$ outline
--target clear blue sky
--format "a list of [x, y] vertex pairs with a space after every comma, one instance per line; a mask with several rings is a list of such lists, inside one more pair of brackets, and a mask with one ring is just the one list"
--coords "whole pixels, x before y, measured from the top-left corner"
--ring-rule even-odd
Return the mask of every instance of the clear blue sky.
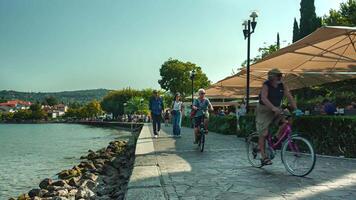
[[[249, 16], [250, 11], [257, 10], [260, 15], [255, 33], [252, 37], [252, 56], [256, 56], [258, 47], [274, 43], [279, 31], [283, 46], [291, 42], [292, 35], [293, 17], [299, 18], [299, 6], [300, 0], [270, 0], [266, 1], [256, 0], [102, 0], [34, 0], [30, 1], [16, 0], [0, 0], [0, 89], [26, 91], [56, 91], [99, 88], [117, 89], [130, 86], [139, 89], [149, 87], [158, 88], [159, 71], [160, 65], [170, 57], [198, 64], [213, 82], [230, 75], [233, 68], [237, 68], [246, 58], [246, 42], [243, 37], [241, 22]], [[316, 0], [317, 15], [325, 15], [330, 8], [338, 8], [339, 3], [345, 0]]]

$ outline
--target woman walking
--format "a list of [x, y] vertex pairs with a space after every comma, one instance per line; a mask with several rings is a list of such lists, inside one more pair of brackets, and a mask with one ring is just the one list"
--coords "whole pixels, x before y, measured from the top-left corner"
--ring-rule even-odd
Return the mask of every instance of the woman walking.
[[182, 101], [180, 101], [180, 93], [176, 93], [173, 104], [172, 112], [173, 118], [173, 136], [176, 137], [180, 137], [181, 131], [181, 120], [183, 108], [182, 105]]

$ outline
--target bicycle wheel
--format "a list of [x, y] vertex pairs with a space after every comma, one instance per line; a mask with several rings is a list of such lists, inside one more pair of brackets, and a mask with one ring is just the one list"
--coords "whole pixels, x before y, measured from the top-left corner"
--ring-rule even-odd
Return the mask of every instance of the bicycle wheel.
[[316, 160], [316, 156], [313, 148], [310, 142], [306, 139], [302, 137], [298, 136], [291, 136], [293, 137], [289, 140], [287, 139], [283, 144], [281, 154], [281, 158], [284, 165], [287, 171], [293, 175], [302, 177], [308, 175], [313, 169], [315, 165]]
[[200, 146], [199, 144], [200, 150], [202, 153], [204, 151], [205, 141], [205, 134], [203, 133], [201, 133], [200, 142], [199, 140]]
[[246, 141], [247, 155], [247, 157], [249, 162], [253, 167], [257, 167], [258, 168], [262, 167], [261, 162], [261, 156], [259, 150], [258, 151], [259, 147], [258, 144], [259, 136], [257, 133], [253, 133], [249, 136], [248, 137]]

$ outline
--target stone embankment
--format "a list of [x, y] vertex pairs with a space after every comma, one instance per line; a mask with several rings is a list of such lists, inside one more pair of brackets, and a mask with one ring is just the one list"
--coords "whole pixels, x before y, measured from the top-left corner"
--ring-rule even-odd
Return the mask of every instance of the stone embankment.
[[58, 179], [54, 180], [47, 178], [41, 181], [38, 188], [34, 188], [27, 193], [23, 194], [16, 198], [11, 198], [8, 200], [66, 200], [89, 199], [107, 200], [110, 199], [124, 199], [128, 181], [131, 174], [135, 157], [136, 134], [129, 141], [121, 140], [113, 141], [106, 147], [95, 152], [90, 149], [87, 156], [82, 156], [80, 164], [77, 165], [70, 169], [64, 170], [58, 173]]

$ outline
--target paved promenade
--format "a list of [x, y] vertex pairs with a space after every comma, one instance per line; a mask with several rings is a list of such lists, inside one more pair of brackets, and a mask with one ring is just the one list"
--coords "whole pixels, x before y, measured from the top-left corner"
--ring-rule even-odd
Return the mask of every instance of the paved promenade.
[[296, 177], [289, 175], [278, 157], [273, 160], [274, 164], [261, 169], [251, 167], [247, 161], [244, 141], [234, 136], [230, 136], [213, 133], [208, 134], [206, 144], [206, 151], [202, 153], [198, 150], [197, 146], [192, 144], [192, 129], [182, 128], [182, 138], [172, 138], [172, 127], [163, 128], [158, 139], [152, 139], [152, 131], [150, 125], [145, 125], [138, 140], [136, 151], [136, 157], [135, 166], [129, 184], [126, 199], [131, 200], [149, 199], [156, 200], [196, 200], [215, 199], [219, 200], [242, 199], [341, 199], [356, 199], [356, 160], [318, 157], [314, 171], [305, 178]]

